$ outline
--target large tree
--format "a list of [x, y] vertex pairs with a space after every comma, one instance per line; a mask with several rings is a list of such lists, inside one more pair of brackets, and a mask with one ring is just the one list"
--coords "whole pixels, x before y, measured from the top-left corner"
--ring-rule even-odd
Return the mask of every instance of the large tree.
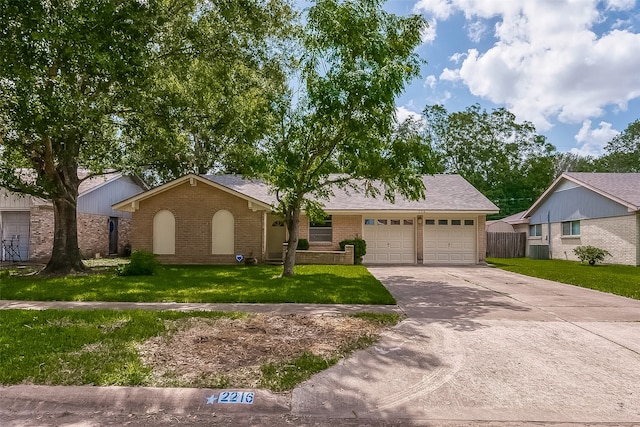
[[262, 174], [263, 179], [276, 190], [279, 210], [284, 218], [289, 235], [283, 275], [294, 275], [295, 253], [299, 236], [300, 215], [303, 210], [313, 219], [322, 213], [322, 202], [335, 186], [349, 186], [357, 179], [371, 194], [379, 191], [372, 185], [373, 179], [383, 183], [385, 196], [391, 198], [398, 192], [407, 198], [418, 198], [424, 194], [412, 150], [418, 147], [408, 127], [397, 127], [394, 119], [395, 101], [407, 82], [418, 75], [421, 62], [414, 50], [427, 23], [419, 16], [399, 17], [384, 11], [381, 0], [319, 0], [308, 10], [301, 36], [300, 71], [290, 97], [283, 99], [279, 130], [265, 141], [264, 149], [266, 172]]
[[638, 119], [628, 125], [624, 131], [612, 139], [605, 147], [605, 155], [598, 159], [599, 170], [609, 172], [640, 172], [640, 119]]
[[[181, 173], [188, 166], [200, 170], [216, 161], [208, 158], [199, 165], [187, 159], [202, 159], [204, 152], [215, 151], [214, 146], [237, 140], [243, 121], [263, 112], [273, 95], [269, 89], [266, 102], [261, 97], [260, 88], [280, 86], [284, 75], [264, 55], [273, 44], [269, 34], [277, 32], [290, 17], [290, 10], [283, 0], [231, 2], [223, 0], [28, 0], [20, 1], [0, 0], [0, 185], [15, 191], [51, 199], [55, 219], [53, 253], [45, 271], [63, 273], [84, 268], [78, 247], [76, 214], [80, 167], [96, 175], [108, 168], [121, 168], [126, 161], [160, 167], [169, 176]], [[189, 150], [199, 146], [205, 150], [190, 156]], [[246, 129], [261, 129], [255, 122], [247, 123]], [[246, 94], [250, 107], [238, 105]]]
[[502, 217], [527, 209], [554, 179], [553, 156], [554, 147], [546, 141], [544, 136], [537, 134], [534, 126], [527, 122], [519, 123], [513, 114], [502, 107], [489, 112], [476, 105], [468, 107], [463, 111], [450, 113], [441, 105], [426, 106], [423, 113], [425, 120], [425, 143], [441, 154], [445, 171], [461, 175], [501, 208]]

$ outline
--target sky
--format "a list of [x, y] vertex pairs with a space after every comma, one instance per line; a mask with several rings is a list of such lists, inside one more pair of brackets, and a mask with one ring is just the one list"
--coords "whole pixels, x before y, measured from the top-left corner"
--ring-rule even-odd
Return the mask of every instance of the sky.
[[425, 105], [441, 104], [450, 112], [459, 111], [477, 103], [489, 111], [503, 106], [516, 115], [518, 122], [528, 121], [560, 151], [597, 156], [602, 154], [605, 144], [640, 116], [640, 0], [387, 0], [384, 9], [397, 15], [422, 14], [430, 24], [417, 51], [427, 62], [422, 68], [422, 77], [412, 82], [398, 100], [398, 119], [421, 112]]

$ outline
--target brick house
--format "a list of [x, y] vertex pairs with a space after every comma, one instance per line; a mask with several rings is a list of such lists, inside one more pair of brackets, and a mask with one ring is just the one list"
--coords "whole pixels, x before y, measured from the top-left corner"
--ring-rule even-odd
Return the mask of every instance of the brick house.
[[[130, 227], [130, 213], [115, 211], [110, 206], [115, 202], [142, 192], [148, 188], [137, 178], [115, 173], [104, 174], [83, 180], [79, 187], [78, 208], [78, 245], [84, 258], [91, 258], [98, 254], [102, 256], [123, 252], [123, 246], [129, 243]], [[0, 259], [42, 262], [49, 260], [53, 246], [54, 213], [51, 202], [37, 197], [13, 193], [0, 187], [0, 232], [2, 243], [0, 250]], [[87, 175], [83, 171], [78, 176]]]
[[537, 246], [543, 246], [543, 252], [553, 259], [578, 260], [573, 251], [575, 247], [589, 245], [604, 249], [611, 253], [611, 257], [606, 257], [604, 262], [640, 266], [640, 173], [563, 173], [525, 213], [523, 217], [529, 220], [529, 233], [528, 237], [530, 253]]
[[[198, 175], [190, 174], [113, 205], [114, 209], [132, 214], [132, 248], [155, 252], [163, 263], [196, 264], [236, 263], [236, 255], [256, 258], [260, 261], [281, 258], [287, 235], [283, 220], [273, 213], [275, 197], [264, 183], [245, 179], [234, 175]], [[498, 212], [498, 208], [459, 175], [423, 176], [427, 197], [420, 201], [408, 201], [398, 196], [393, 204], [379, 197], [371, 198], [358, 191], [335, 188], [329, 200], [323, 202], [327, 218], [319, 223], [312, 223], [303, 215], [300, 226], [300, 238], [309, 239], [311, 252], [338, 251], [340, 241], [358, 236], [367, 241], [366, 264], [385, 263], [427, 264], [434, 263], [474, 264], [483, 262], [485, 257], [485, 215]]]

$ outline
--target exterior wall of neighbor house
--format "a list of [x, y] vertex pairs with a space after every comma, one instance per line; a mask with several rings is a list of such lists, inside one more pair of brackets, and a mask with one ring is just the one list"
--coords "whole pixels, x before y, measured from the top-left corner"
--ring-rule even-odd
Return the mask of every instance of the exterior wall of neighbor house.
[[[109, 256], [109, 216], [83, 213], [79, 213], [77, 218], [78, 236], [78, 243], [81, 254], [84, 259], [93, 258], [98, 254], [103, 257]], [[29, 242], [29, 259], [36, 262], [45, 262], [50, 259], [53, 247], [54, 223], [53, 207], [46, 205], [40, 205], [31, 209], [30, 237]], [[118, 218], [118, 253], [122, 253], [125, 245], [129, 243], [131, 231], [130, 220], [126, 218]]]
[[612, 256], [605, 257], [604, 263], [631, 265], [638, 265], [638, 246], [640, 242], [638, 232], [638, 214], [631, 214], [624, 216], [580, 220], [580, 236], [561, 236], [561, 223], [551, 223], [551, 238], [551, 257], [555, 259], [578, 260], [573, 251], [575, 247], [590, 245], [609, 251]]
[[30, 223], [29, 250], [29, 260], [37, 262], [47, 262], [51, 256], [53, 246], [54, 224], [54, 216], [53, 207], [49, 205], [38, 205], [31, 208]]
[[498, 221], [494, 221], [491, 223], [486, 225], [486, 232], [514, 232], [514, 227], [510, 224], [507, 223], [503, 221], [497, 220]]
[[[318, 251], [327, 250], [340, 250], [339, 243], [346, 239], [352, 239], [357, 236], [362, 238], [362, 215], [332, 215], [332, 242], [310, 242], [310, 250]], [[309, 220], [306, 215], [302, 215], [300, 222], [300, 233], [299, 238], [309, 239]]]
[[[194, 187], [187, 181], [182, 184], [139, 202], [139, 210], [133, 213], [131, 235], [132, 250], [142, 250], [153, 251], [153, 220], [156, 213], [165, 210], [171, 211], [175, 219], [175, 255], [159, 255], [160, 262], [171, 264], [236, 264], [235, 254], [242, 254], [246, 257], [252, 256], [262, 261], [263, 234], [262, 225], [262, 212], [249, 209], [247, 200], [241, 198], [197, 181]], [[234, 254], [212, 255], [212, 232], [211, 225], [214, 214], [220, 210], [227, 210], [233, 215], [235, 225], [234, 233], [235, 249]]]

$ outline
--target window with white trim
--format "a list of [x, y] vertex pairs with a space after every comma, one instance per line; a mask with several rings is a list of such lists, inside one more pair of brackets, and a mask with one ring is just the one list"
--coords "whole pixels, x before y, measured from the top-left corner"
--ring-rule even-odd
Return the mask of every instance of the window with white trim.
[[332, 216], [330, 215], [323, 220], [315, 222], [310, 222], [309, 227], [309, 242], [332, 242]]
[[579, 236], [580, 234], [580, 222], [579, 220], [576, 220], [572, 221], [561, 222], [562, 232], [562, 236]]
[[531, 224], [529, 228], [529, 233], [530, 237], [541, 237], [542, 235], [542, 224]]

